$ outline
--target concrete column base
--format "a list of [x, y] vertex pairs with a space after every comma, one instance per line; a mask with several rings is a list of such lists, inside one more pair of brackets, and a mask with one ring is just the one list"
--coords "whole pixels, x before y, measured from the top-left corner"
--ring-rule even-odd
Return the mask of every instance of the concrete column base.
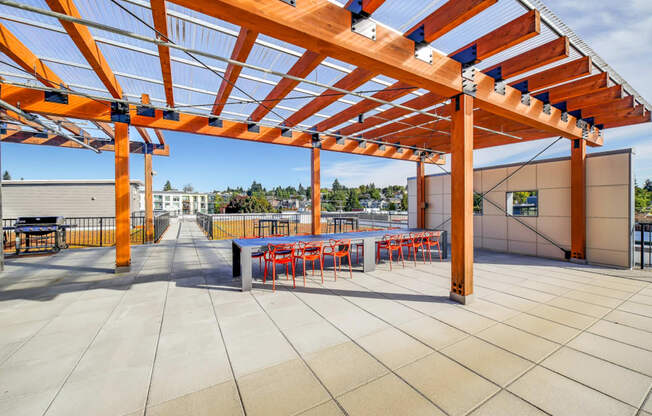
[[585, 259], [580, 259], [572, 258], [568, 260], [570, 261], [569, 262], [577, 264], [585, 265], [588, 264], [587, 260]]
[[116, 266], [115, 269], [115, 274], [126, 273], [131, 271], [131, 267], [130, 265], [128, 266]]
[[475, 295], [473, 294], [465, 296], [452, 292], [450, 292], [450, 299], [461, 304], [466, 305], [467, 305], [473, 302], [475, 298]]

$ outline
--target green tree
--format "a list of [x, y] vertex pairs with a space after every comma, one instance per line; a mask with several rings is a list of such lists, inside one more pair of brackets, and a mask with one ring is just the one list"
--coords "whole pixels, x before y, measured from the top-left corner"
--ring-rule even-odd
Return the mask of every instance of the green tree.
[[239, 195], [234, 197], [233, 197], [225, 208], [225, 213], [255, 213], [274, 212], [274, 210], [268, 201], [264, 197], [256, 195], [250, 196]]
[[163, 187], [163, 191], [171, 191], [173, 189], [170, 181], [168, 180], [167, 180]]
[[263, 187], [262, 188], [262, 184], [258, 183], [254, 180], [247, 192], [247, 195], [251, 196], [254, 195], [260, 195], [264, 193], [265, 191]]
[[652, 192], [647, 191], [645, 188], [641, 188], [637, 186], [635, 188], [635, 212], [640, 213], [646, 211], [650, 206], [652, 199]]
[[359, 209], [363, 208], [362, 207], [358, 199], [358, 191], [356, 190], [350, 190], [346, 201], [345, 208], [347, 211], [351, 211]]
[[9, 172], [6, 169], [3, 175], [3, 180], [11, 180], [11, 176]]
[[395, 211], [397, 210], [397, 206], [396, 203], [392, 202], [390, 202], [387, 209], [389, 211]]
[[337, 178], [336, 178], [333, 183], [332, 186], [332, 191], [334, 191], [334, 192], [346, 189], [345, 187], [341, 185]]
[[407, 192], [403, 192], [403, 194], [400, 207], [402, 211], [407, 211], [408, 209], [408, 197]]

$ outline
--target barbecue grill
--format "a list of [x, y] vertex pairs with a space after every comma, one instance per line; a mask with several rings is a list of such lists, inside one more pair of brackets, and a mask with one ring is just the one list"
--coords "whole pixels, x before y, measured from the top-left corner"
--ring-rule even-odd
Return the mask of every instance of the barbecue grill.
[[14, 224], [14, 229], [16, 237], [16, 242], [15, 247], [17, 255], [31, 253], [57, 252], [63, 249], [67, 248], [66, 237], [66, 228], [68, 228], [64, 223], [64, 217], [58, 216], [45, 216], [41, 217], [19, 217]]

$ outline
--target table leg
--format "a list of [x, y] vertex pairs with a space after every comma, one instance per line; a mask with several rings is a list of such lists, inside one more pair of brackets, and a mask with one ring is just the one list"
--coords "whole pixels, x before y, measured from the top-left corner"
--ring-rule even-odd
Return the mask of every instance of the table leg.
[[234, 278], [240, 276], [240, 255], [241, 257], [240, 247], [236, 245], [236, 244], [232, 242], [232, 274]]
[[447, 260], [448, 256], [448, 235], [447, 231], [443, 231], [441, 237], [441, 241], [440, 241], [442, 253], [442, 258]]
[[375, 251], [376, 249], [375, 238], [366, 238], [362, 240], [364, 245], [363, 262], [363, 270], [365, 273], [374, 271], [376, 266], [375, 259], [376, 255]]
[[240, 259], [241, 289], [243, 292], [247, 291], [251, 291], [252, 287], [252, 256], [251, 258], [252, 251], [251, 247], [243, 247], [240, 251]]

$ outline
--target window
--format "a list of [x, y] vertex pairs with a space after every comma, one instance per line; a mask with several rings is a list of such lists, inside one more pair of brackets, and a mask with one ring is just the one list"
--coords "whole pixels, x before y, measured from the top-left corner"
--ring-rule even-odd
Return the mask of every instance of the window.
[[516, 192], [508, 192], [506, 195], [506, 205], [508, 214], [515, 216], [538, 216], [538, 191], [520, 191]]
[[482, 195], [478, 193], [474, 193], [474, 205], [473, 207], [474, 215], [483, 215], [483, 199]]
[[176, 196], [174, 198], [173, 196], [173, 201], [175, 202], [179, 202], [179, 198], [180, 197]]

